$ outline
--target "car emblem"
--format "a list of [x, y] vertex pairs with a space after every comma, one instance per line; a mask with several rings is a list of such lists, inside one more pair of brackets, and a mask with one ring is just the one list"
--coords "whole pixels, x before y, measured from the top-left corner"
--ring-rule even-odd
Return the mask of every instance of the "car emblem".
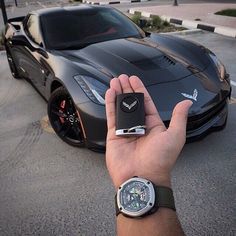
[[126, 97], [125, 97], [121, 103], [121, 109], [124, 111], [129, 113], [135, 111], [137, 109], [138, 105], [138, 99], [134, 96], [128, 96]]
[[191, 99], [195, 101], [197, 101], [198, 92], [197, 89], [194, 89], [193, 94], [194, 95], [190, 95], [185, 93], [180, 93], [185, 97]]
[[130, 111], [132, 108], [133, 107], [137, 104], [137, 101], [135, 101], [131, 104], [129, 105], [125, 102], [123, 100], [123, 105], [129, 109]]

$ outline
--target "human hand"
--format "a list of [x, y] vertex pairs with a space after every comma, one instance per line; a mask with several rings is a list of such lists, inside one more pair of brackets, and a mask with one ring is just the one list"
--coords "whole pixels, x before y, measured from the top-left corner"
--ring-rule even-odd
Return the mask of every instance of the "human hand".
[[[186, 126], [188, 111], [192, 104], [191, 100], [186, 100], [179, 103], [175, 106], [168, 130], [164, 125], [151, 98], [143, 84], [139, 78], [135, 76], [120, 75], [119, 77], [111, 80], [110, 87], [106, 94], [106, 108], [108, 131], [106, 149], [106, 163], [111, 177], [116, 188], [128, 179], [134, 176], [142, 177], [150, 180], [157, 185], [170, 186], [170, 173], [185, 142], [186, 136]], [[146, 117], [146, 135], [139, 137], [120, 137], [115, 135], [115, 103], [116, 95], [123, 93], [131, 93], [134, 92], [139, 92], [144, 93], [144, 104]]]

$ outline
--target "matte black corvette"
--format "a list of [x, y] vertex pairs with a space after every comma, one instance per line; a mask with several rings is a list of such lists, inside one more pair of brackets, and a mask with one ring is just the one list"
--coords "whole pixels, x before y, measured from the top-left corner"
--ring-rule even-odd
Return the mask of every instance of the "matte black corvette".
[[201, 137], [216, 128], [222, 128], [226, 125], [228, 111], [227, 107], [231, 92], [229, 77], [224, 66], [211, 51], [200, 45], [169, 35], [153, 34], [145, 33], [118, 11], [107, 7], [81, 5], [77, 7], [54, 8], [41, 10], [29, 13], [26, 17], [20, 17], [9, 20], [6, 27], [5, 44], [8, 60], [13, 77], [28, 79], [48, 101], [48, 115], [52, 126], [60, 138], [71, 145], [80, 146], [86, 145], [91, 148], [105, 148], [106, 128], [106, 119], [104, 101], [104, 95], [109, 85], [111, 78], [116, 77], [123, 73], [139, 76], [147, 88], [159, 110], [161, 116], [167, 127], [169, 122], [173, 108], [176, 103], [187, 98], [191, 99], [194, 103], [189, 113], [187, 129], [187, 138], [190, 140]]

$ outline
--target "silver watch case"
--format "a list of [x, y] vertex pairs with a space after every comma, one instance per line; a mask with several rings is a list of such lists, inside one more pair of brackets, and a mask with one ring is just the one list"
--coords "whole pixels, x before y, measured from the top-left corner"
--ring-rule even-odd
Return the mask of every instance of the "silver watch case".
[[[133, 177], [122, 184], [119, 188], [117, 192], [117, 206], [119, 210], [121, 213], [131, 217], [139, 217], [146, 214], [147, 213], [154, 207], [155, 203], [155, 191], [153, 185], [150, 181], [143, 178], [137, 177]], [[128, 183], [130, 183], [135, 181], [141, 182], [144, 184], [148, 187], [150, 195], [150, 198], [145, 207], [140, 210], [135, 212], [133, 211], [129, 211], [125, 209], [124, 208], [121, 203], [120, 200], [123, 188]]]

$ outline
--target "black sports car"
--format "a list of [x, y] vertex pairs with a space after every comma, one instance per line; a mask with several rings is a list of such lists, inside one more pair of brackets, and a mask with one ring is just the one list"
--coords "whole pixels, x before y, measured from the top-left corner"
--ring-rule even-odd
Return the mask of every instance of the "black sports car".
[[69, 144], [76, 146], [86, 146], [92, 148], [104, 148], [106, 136], [106, 119], [104, 101], [104, 95], [109, 85], [109, 81], [123, 73], [140, 77], [153, 99], [167, 127], [168, 126], [172, 111], [176, 103], [187, 98], [192, 100], [194, 104], [190, 109], [187, 128], [187, 137], [189, 141], [203, 136], [210, 131], [217, 128], [222, 128], [226, 125], [228, 111], [227, 107], [231, 92], [229, 77], [224, 66], [211, 51], [202, 46], [170, 35], [158, 34], [152, 34], [144, 32], [125, 16], [116, 10], [108, 7], [81, 5], [77, 7], [50, 8], [31, 12], [27, 16], [10, 19], [6, 27], [5, 38], [5, 44], [8, 60], [13, 77], [17, 79], [22, 78], [28, 79], [48, 102], [48, 114], [52, 127], [60, 138]]

